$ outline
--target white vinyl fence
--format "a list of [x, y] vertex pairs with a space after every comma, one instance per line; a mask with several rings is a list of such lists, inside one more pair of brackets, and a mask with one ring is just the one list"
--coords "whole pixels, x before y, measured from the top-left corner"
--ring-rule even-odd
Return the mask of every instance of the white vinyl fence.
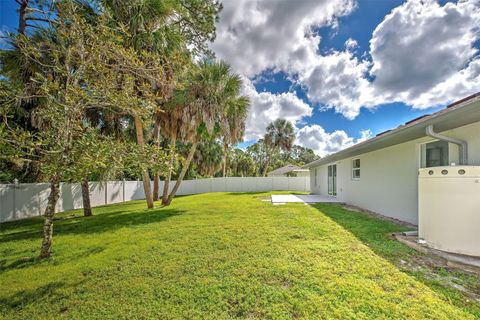
[[[310, 181], [309, 177], [228, 177], [224, 178], [209, 178], [183, 181], [176, 195], [184, 195], [214, 192], [248, 192], [281, 190], [300, 191], [310, 191]], [[21, 184], [0, 184], [0, 222], [10, 221], [43, 215], [46, 206], [49, 193], [49, 183], [33, 183]], [[90, 182], [91, 207], [145, 198], [142, 181], [109, 181], [107, 182]], [[57, 212], [83, 208], [81, 189], [80, 184], [62, 183], [60, 190], [60, 197], [56, 208]], [[161, 182], [161, 190], [163, 190], [163, 182]], [[174, 180], [170, 186], [173, 188]]]

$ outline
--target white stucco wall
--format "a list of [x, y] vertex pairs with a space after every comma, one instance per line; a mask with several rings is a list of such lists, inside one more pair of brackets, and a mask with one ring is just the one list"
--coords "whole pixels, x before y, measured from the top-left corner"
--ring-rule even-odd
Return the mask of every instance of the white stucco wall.
[[[327, 175], [328, 165], [337, 163], [337, 197], [344, 202], [390, 217], [418, 225], [418, 170], [420, 166], [420, 154], [421, 144], [432, 141], [429, 137], [419, 139], [400, 144], [354, 157], [316, 167], [310, 168], [311, 180], [311, 192], [317, 194], [328, 195]], [[473, 124], [444, 132], [443, 134], [466, 140], [469, 146], [469, 165], [480, 165], [480, 121]], [[361, 178], [357, 180], [352, 180], [352, 159], [361, 159]], [[458, 148], [454, 145], [449, 145], [450, 162], [458, 163]], [[315, 185], [315, 172], [317, 172], [317, 185]]]

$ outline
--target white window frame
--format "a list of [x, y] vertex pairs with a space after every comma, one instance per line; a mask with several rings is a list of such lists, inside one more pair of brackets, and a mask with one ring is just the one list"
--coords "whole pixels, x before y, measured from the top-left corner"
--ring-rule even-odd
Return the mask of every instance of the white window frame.
[[[428, 144], [440, 141], [443, 141], [438, 139], [437, 139], [433, 139], [428, 141], [418, 143], [418, 168], [427, 168], [426, 163], [426, 148]], [[449, 165], [454, 162], [458, 162], [458, 159], [452, 159], [452, 155], [454, 146], [450, 143], [448, 143], [448, 147], [447, 152], [448, 161], [447, 165]]]
[[[359, 158], [354, 158], [356, 159], [352, 159], [351, 164], [352, 171], [351, 172], [351, 176], [352, 180], [360, 180], [361, 176], [361, 159]], [[359, 166], [357, 167], [355, 167], [355, 163], [358, 159], [359, 163]], [[358, 177], [355, 176], [355, 172], [358, 171]]]

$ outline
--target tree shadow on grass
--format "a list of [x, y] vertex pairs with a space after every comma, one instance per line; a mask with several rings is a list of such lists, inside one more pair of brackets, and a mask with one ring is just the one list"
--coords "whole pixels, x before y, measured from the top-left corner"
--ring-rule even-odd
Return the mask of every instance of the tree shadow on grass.
[[[455, 273], [450, 273], [443, 268], [435, 264], [436, 258], [428, 257], [401, 243], [390, 236], [392, 233], [411, 230], [410, 228], [360, 212], [355, 212], [348, 210], [337, 204], [312, 204], [311, 206], [351, 233], [358, 239], [366, 245], [377, 255], [393, 264], [399, 270], [407, 274], [411, 277], [427, 286], [448, 301], [452, 302], [455, 306], [467, 310], [478, 317], [480, 316], [480, 304], [469, 299], [460, 291], [448, 285], [442, 280], [445, 275], [448, 277], [455, 276], [459, 273], [467, 277], [473, 277], [457, 270]], [[405, 262], [404, 266], [400, 265]]]
[[[157, 208], [149, 210], [139, 210], [133, 211], [119, 210], [98, 214], [90, 217], [76, 216], [66, 218], [62, 218], [54, 222], [54, 236], [73, 234], [90, 234], [114, 231], [123, 227], [127, 227], [160, 222], [181, 214], [185, 211], [182, 210], [166, 208]], [[42, 218], [34, 223], [28, 220], [24, 226], [20, 221], [11, 226], [6, 226], [10, 229], [14, 229], [21, 226], [24, 229], [18, 232], [5, 233], [0, 236], [0, 242], [3, 243], [13, 241], [35, 239], [40, 239], [42, 235]]]
[[[42, 260], [37, 256], [32, 257], [23, 257], [12, 261], [12, 262], [8, 263], [9, 260], [5, 259], [0, 260], [0, 272], [2, 272], [13, 269], [17, 270], [30, 267], [35, 265], [39, 265], [42, 263], [49, 263], [49, 260]], [[89, 256], [103, 252], [107, 248], [103, 246], [93, 246], [86, 249], [75, 254], [75, 259], [85, 258]]]
[[[0, 298], [0, 305], [1, 309], [14, 311], [15, 310], [19, 311], [29, 304], [33, 304], [39, 301], [46, 299], [53, 300], [57, 300], [61, 298], [61, 293], [59, 293], [59, 289], [75, 286], [71, 284], [67, 284], [63, 282], [52, 282], [45, 285], [36, 288], [31, 290], [24, 290], [18, 291], [13, 294], [9, 296], [4, 298]], [[58, 312], [62, 312], [62, 310], [58, 310]], [[77, 284], [74, 285], [81, 284], [81, 282]]]

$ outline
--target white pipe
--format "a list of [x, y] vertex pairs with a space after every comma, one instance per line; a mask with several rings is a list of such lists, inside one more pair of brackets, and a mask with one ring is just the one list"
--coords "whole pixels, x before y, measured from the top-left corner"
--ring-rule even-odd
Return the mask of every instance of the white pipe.
[[436, 133], [433, 128], [433, 125], [430, 125], [426, 127], [426, 135], [431, 137], [437, 139], [449, 142], [455, 144], [459, 146], [459, 164], [462, 165], [467, 165], [468, 163], [468, 145], [466, 141]]

